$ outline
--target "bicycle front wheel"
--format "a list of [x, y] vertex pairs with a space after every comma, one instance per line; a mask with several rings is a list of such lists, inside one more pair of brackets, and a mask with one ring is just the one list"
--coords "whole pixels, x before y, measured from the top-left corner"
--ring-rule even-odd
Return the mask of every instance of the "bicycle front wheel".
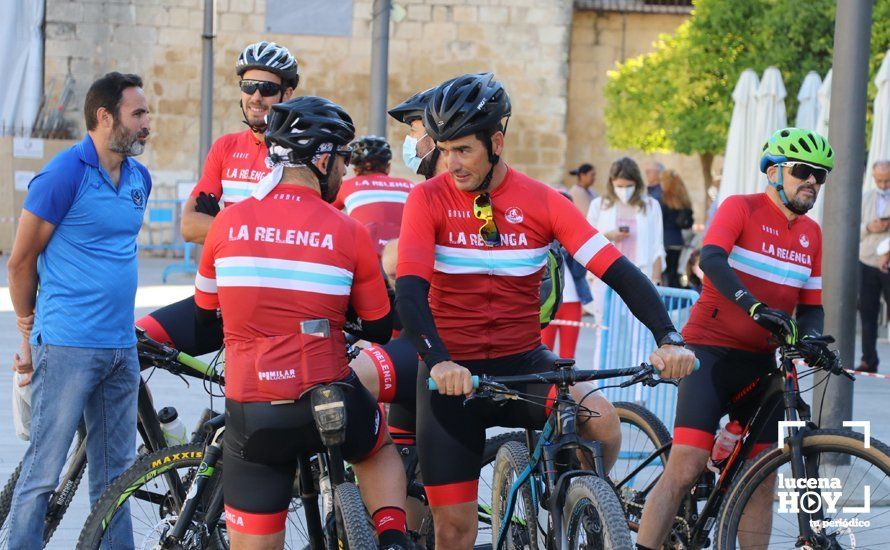
[[[143, 457], [113, 482], [103, 494], [87, 519], [79, 538], [78, 549], [85, 550], [98, 549], [103, 541], [108, 542], [114, 534], [129, 534], [128, 527], [132, 527], [132, 540], [114, 541], [117, 547], [154, 548], [164, 538], [178, 517], [181, 505], [203, 459], [204, 449], [202, 445], [182, 445], [161, 450]], [[219, 538], [219, 531], [225, 529], [224, 518], [215, 518], [210, 526], [204, 523], [203, 510], [200, 505], [187, 534], [190, 548], [208, 548], [213, 546], [209, 540]], [[209, 496], [214, 491], [205, 491]]]
[[621, 503], [611, 486], [604, 479], [593, 476], [583, 476], [573, 480], [567, 493], [563, 510], [564, 531], [568, 541], [568, 549], [578, 549], [599, 548], [616, 550], [633, 548], [634, 546]]
[[[890, 448], [873, 437], [866, 448], [863, 435], [849, 430], [824, 429], [813, 431], [802, 440], [802, 451], [806, 479], [795, 479], [791, 471], [791, 451], [789, 446], [765, 450], [749, 464], [733, 486], [721, 512], [716, 539], [719, 548], [791, 548], [805, 546], [809, 548], [890, 548]], [[801, 523], [811, 526], [814, 536], [808, 539], [801, 535]]]

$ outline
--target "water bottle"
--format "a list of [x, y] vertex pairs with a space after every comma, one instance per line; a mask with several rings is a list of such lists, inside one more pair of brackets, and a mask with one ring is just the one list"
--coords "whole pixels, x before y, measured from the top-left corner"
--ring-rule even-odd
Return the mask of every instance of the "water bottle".
[[162, 408], [158, 413], [158, 418], [163, 432], [168, 445], [172, 446], [177, 445], [182, 445], [188, 443], [186, 427], [178, 417], [178, 412], [173, 406]]
[[742, 427], [738, 421], [733, 420], [722, 428], [715, 439], [715, 441], [708, 464], [707, 468], [716, 474], [719, 474], [725, 460], [731, 454], [740, 438], [742, 431]]

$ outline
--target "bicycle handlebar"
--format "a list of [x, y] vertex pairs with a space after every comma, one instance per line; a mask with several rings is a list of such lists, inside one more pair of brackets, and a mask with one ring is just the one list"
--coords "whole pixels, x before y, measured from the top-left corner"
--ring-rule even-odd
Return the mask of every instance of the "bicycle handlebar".
[[[478, 390], [480, 386], [498, 387], [516, 384], [537, 383], [548, 383], [553, 384], [566, 383], [570, 385], [579, 382], [591, 381], [628, 376], [634, 377], [620, 385], [623, 387], [639, 383], [653, 386], [659, 383], [675, 383], [670, 379], [661, 379], [657, 377], [657, 369], [650, 364], [642, 363], [637, 367], [618, 369], [594, 370], [578, 370], [574, 368], [554, 370], [535, 374], [502, 376], [472, 375], [473, 388]], [[431, 391], [439, 390], [435, 380], [427, 378], [427, 388]], [[694, 370], [698, 370], [700, 366], [700, 360], [695, 360]]]
[[[159, 361], [153, 361], [154, 365], [175, 374], [183, 374], [195, 377], [208, 379], [217, 384], [224, 385], [224, 377], [220, 375], [208, 364], [185, 353], [161, 343], [148, 336], [145, 331], [137, 327], [136, 332], [138, 345], [149, 348], [148, 352], [159, 355]], [[177, 363], [186, 368], [177, 368]]]

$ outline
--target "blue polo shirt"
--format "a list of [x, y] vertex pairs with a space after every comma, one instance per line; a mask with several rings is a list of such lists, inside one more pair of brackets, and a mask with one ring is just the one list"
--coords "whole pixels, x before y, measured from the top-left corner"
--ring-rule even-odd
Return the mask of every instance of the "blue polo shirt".
[[142, 224], [145, 207], [151, 188], [151, 180], [147, 169], [132, 158], [125, 158], [122, 164], [119, 182], [116, 187], [101, 165], [92, 138], [88, 134], [82, 142], [58, 154], [31, 180], [23, 208], [57, 227], [37, 262], [39, 285], [31, 342], [64, 346], [98, 348], [124, 348], [136, 345], [134, 329], [134, 305], [137, 282], [137, 236]]

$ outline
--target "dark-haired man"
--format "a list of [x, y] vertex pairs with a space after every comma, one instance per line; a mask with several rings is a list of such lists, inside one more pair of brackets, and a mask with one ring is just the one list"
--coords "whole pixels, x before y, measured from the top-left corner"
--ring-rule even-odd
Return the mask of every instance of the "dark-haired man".
[[[9, 522], [9, 548], [41, 548], [48, 499], [60, 476], [73, 435], [81, 418], [86, 422], [90, 499], [94, 504], [106, 487], [134, 461], [136, 410], [139, 371], [133, 315], [137, 278], [136, 241], [151, 188], [151, 178], [146, 168], [129, 157], [143, 153], [150, 127], [148, 105], [140, 76], [111, 72], [94, 82], [87, 93], [84, 107], [87, 135], [81, 142], [53, 158], [30, 183], [8, 267], [11, 297], [24, 339], [21, 354], [15, 358], [14, 368], [33, 386], [30, 442], [13, 496]], [[111, 541], [132, 546], [129, 514], [118, 514], [110, 529]]]
[[[247, 45], [240, 53], [235, 64], [235, 73], [239, 76], [240, 102], [244, 122], [248, 129], [223, 135], [214, 142], [206, 158], [202, 175], [184, 206], [181, 223], [181, 232], [186, 241], [202, 244], [211, 224], [221, 207], [228, 207], [249, 197], [257, 182], [267, 174], [266, 158], [267, 150], [264, 135], [266, 125], [265, 118], [273, 104], [286, 101], [290, 98], [299, 81], [297, 61], [286, 48], [273, 42], [261, 41]], [[171, 345], [190, 355], [202, 355], [219, 349], [222, 345], [222, 331], [219, 325], [203, 325], [195, 321], [194, 297], [189, 297], [163, 307], [137, 320], [137, 325], [155, 340]]]
[[[501, 158], [511, 104], [505, 88], [489, 73], [465, 74], [438, 87], [425, 107], [423, 121], [428, 135], [434, 139], [447, 171], [415, 187], [407, 200], [399, 242], [396, 287], [398, 315], [423, 359], [418, 372], [417, 413], [418, 452], [427, 496], [433, 513], [437, 548], [471, 549], [476, 536], [478, 483], [486, 428], [494, 426], [540, 428], [546, 420], [546, 410], [521, 401], [495, 405], [477, 402], [465, 408], [463, 396], [472, 394], [472, 375], [528, 374], [551, 370], [558, 357], [541, 344], [538, 290], [552, 240], [559, 240], [579, 262], [613, 288], [652, 332], [660, 347], [649, 359], [667, 377], [682, 377], [691, 371], [695, 358], [683, 345], [652, 283], [584, 219], [566, 198], [550, 187], [507, 166]], [[617, 458], [621, 437], [618, 416], [607, 400], [578, 384], [572, 389], [575, 400], [600, 415], [578, 424], [582, 437], [602, 442], [604, 468], [609, 469]], [[540, 403], [553, 396], [551, 385], [530, 384], [519, 391], [536, 396]], [[426, 391], [426, 377], [434, 378], [440, 392]]]

